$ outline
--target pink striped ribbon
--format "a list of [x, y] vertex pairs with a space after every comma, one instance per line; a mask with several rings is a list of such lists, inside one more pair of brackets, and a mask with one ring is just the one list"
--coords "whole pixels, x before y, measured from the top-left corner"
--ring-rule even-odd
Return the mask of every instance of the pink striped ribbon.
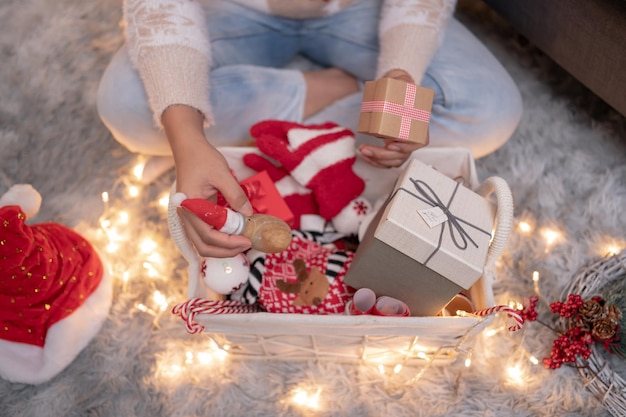
[[428, 111], [414, 108], [414, 105], [417, 89], [414, 84], [407, 84], [407, 88], [405, 96], [404, 104], [400, 104], [388, 101], [381, 100], [369, 101], [363, 102], [361, 106], [361, 112], [382, 112], [402, 117], [398, 139], [408, 139], [412, 120], [429, 123], [431, 113]]
[[505, 312], [509, 318], [513, 320], [514, 324], [507, 328], [510, 332], [514, 332], [520, 330], [524, 324], [524, 320], [522, 316], [518, 312], [518, 311], [510, 307], [503, 305], [499, 305], [493, 307], [473, 312], [472, 314], [480, 316], [487, 316], [502, 312]]
[[202, 332], [205, 327], [195, 321], [195, 317], [199, 314], [230, 314], [253, 313], [261, 311], [257, 305], [252, 305], [230, 300], [221, 300], [217, 301], [211, 300], [207, 300], [200, 298], [194, 298], [177, 305], [172, 308], [172, 313], [182, 318], [185, 322], [187, 332], [191, 334], [196, 334]]

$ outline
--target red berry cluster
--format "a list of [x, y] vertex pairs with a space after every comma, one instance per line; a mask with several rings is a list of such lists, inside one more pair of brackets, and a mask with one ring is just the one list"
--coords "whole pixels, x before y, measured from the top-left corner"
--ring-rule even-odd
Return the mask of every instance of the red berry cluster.
[[[568, 326], [567, 331], [559, 331], [551, 329], [560, 335], [553, 342], [549, 357], [543, 359], [544, 368], [556, 369], [565, 364], [575, 363], [578, 357], [587, 361], [592, 353], [591, 346], [596, 342], [602, 343], [609, 353], [616, 353], [620, 354], [625, 351], [621, 348], [619, 332], [620, 324], [623, 316], [621, 310], [613, 304], [607, 304], [602, 297], [595, 296], [585, 301], [579, 294], [569, 294], [565, 302], [556, 301], [550, 304], [551, 312], [558, 315]], [[544, 326], [548, 326], [537, 319], [538, 315], [536, 309], [539, 300], [539, 296], [531, 296], [524, 299], [522, 309], [518, 312], [525, 321], [537, 321]]]
[[[543, 359], [544, 367], [551, 369], [559, 368], [563, 363], [574, 363], [579, 355], [584, 359], [588, 359], [591, 354], [590, 346], [594, 341], [592, 336], [585, 330], [577, 326], [572, 326], [566, 332], [555, 339], [550, 353], [550, 357]], [[577, 294], [569, 294], [565, 302], [561, 302], [557, 301], [550, 304], [551, 311], [563, 318], [571, 318], [575, 316], [584, 303], [582, 297]]]
[[579, 327], [573, 326], [564, 334], [555, 339], [550, 353], [550, 357], [543, 359], [544, 367], [551, 369], [556, 369], [565, 363], [572, 363], [576, 362], [576, 358], [579, 356], [586, 360], [589, 358], [592, 352], [590, 346], [594, 342], [593, 338], [590, 334]]
[[569, 294], [567, 299], [565, 303], [557, 301], [550, 304], [551, 311], [556, 314], [559, 314], [559, 317], [570, 318], [576, 314], [581, 306], [585, 303], [584, 302], [581, 296], [577, 294]]
[[520, 312], [520, 314], [524, 320], [529, 322], [536, 321], [538, 317], [538, 315], [536, 311], [536, 307], [538, 302], [538, 296], [531, 296], [524, 299], [523, 304], [523, 308]]

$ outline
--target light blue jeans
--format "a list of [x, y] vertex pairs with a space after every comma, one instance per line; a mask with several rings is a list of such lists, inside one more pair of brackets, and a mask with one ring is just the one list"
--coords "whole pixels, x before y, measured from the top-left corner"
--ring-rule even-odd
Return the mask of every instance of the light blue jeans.
[[[214, 145], [235, 145], [249, 141], [249, 128], [258, 121], [273, 119], [311, 123], [331, 121], [356, 131], [362, 94], [357, 93], [339, 100], [307, 120], [302, 120], [306, 88], [301, 70], [323, 67], [339, 67], [364, 81], [374, 79], [378, 52], [377, 24], [379, 17], [381, 0], [361, 0], [339, 13], [325, 18], [298, 20], [275, 17], [227, 1], [215, 0], [205, 6], [207, 26], [211, 39], [212, 57], [210, 98], [216, 124], [206, 129], [206, 136]], [[521, 96], [514, 82], [494, 56], [456, 19], [447, 26], [443, 42], [430, 64], [420, 85], [435, 90], [430, 129], [430, 146], [462, 146], [471, 149], [476, 158], [493, 152], [507, 141], [520, 121], [522, 109]], [[116, 139], [131, 151], [149, 155], [171, 155], [165, 133], [155, 126], [141, 79], [130, 61], [125, 45], [114, 56], [102, 78], [98, 93], [97, 104], [100, 117]], [[356, 141], [381, 144], [380, 139], [359, 134]]]

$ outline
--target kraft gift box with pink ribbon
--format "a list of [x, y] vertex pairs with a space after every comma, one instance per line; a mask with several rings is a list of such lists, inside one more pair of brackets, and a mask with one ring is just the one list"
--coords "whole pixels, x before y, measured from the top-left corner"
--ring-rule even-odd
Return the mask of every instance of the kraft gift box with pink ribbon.
[[388, 78], [383, 78], [376, 81], [367, 81], [365, 85], [358, 127], [358, 132], [380, 137], [422, 143], [427, 143], [430, 117], [434, 94], [433, 90], [399, 80]]
[[469, 289], [483, 274], [496, 214], [496, 205], [470, 189], [416, 159], [412, 159], [398, 179], [388, 199], [369, 224], [357, 250], [352, 264], [345, 277], [345, 283], [355, 288], [370, 288], [378, 295], [385, 295], [404, 301], [408, 306], [413, 316], [435, 316], [460, 291]]

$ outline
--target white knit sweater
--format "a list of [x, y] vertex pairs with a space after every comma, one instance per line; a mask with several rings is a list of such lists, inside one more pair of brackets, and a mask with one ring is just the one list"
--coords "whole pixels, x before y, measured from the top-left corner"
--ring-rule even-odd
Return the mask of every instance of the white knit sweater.
[[[184, 104], [196, 108], [204, 114], [208, 126], [213, 123], [208, 91], [211, 58], [210, 43], [206, 32], [201, 0], [124, 0], [125, 32], [132, 62], [138, 70], [144, 83], [156, 123], [161, 126], [160, 118], [163, 111], [172, 104]], [[456, 0], [381, 0], [383, 4], [379, 28], [380, 52], [377, 70], [377, 78], [392, 69], [404, 69], [419, 83], [434, 53], [441, 41], [444, 26], [454, 11]], [[335, 13], [358, 0], [231, 0], [249, 7], [284, 17], [295, 18], [318, 17]]]

